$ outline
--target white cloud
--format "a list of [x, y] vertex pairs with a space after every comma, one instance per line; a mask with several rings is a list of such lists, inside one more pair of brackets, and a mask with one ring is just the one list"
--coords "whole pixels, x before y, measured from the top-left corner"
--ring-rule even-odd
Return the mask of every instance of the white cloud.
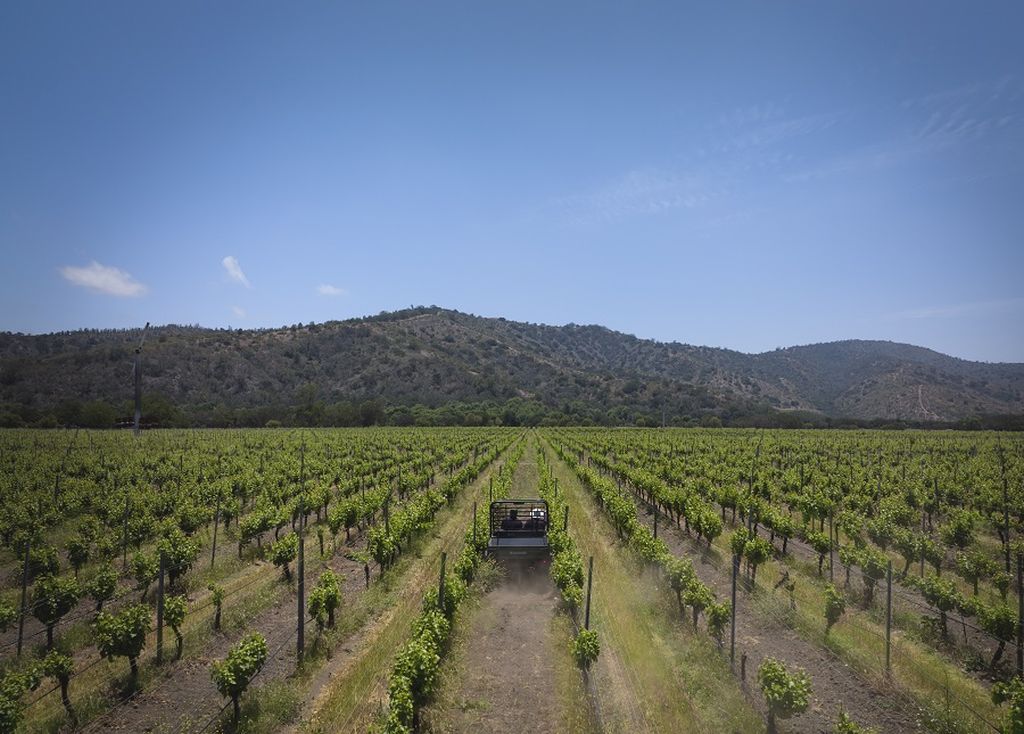
[[250, 282], [242, 270], [237, 258], [230, 256], [223, 257], [222, 264], [230, 278], [242, 284], [248, 288], [252, 287]]
[[66, 266], [60, 269], [61, 276], [73, 284], [106, 294], [122, 297], [134, 297], [142, 295], [147, 291], [146, 286], [138, 281], [128, 273], [115, 267], [106, 266], [93, 261], [86, 267]]
[[239, 318], [245, 318], [247, 315], [246, 311], [239, 306], [235, 305], [231, 307], [233, 314]]
[[328, 284], [322, 284], [317, 287], [317, 291], [320, 295], [333, 297], [345, 295], [347, 293], [344, 289]]

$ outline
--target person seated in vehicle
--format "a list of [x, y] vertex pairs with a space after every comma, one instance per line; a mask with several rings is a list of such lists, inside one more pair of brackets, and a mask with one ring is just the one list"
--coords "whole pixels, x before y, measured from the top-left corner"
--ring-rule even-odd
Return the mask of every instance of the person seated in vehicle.
[[524, 521], [523, 527], [525, 531], [533, 533], [543, 532], [545, 529], [545, 520], [543, 510], [535, 508], [530, 513], [530, 517]]
[[517, 531], [521, 530], [523, 526], [522, 522], [517, 518], [517, 509], [510, 509], [507, 517], [502, 520], [501, 527], [502, 531]]

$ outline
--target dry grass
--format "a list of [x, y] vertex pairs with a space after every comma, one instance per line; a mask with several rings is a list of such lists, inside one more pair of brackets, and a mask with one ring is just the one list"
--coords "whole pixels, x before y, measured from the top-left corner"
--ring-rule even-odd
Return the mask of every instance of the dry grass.
[[759, 714], [748, 704], [724, 657], [708, 637], [694, 634], [679, 620], [667, 590], [658, 588], [654, 574], [645, 574], [616, 540], [616, 533], [562, 461], [548, 451], [549, 461], [570, 504], [570, 529], [583, 556], [594, 555], [594, 591], [592, 607], [592, 625], [601, 638], [601, 654], [593, 672], [597, 683], [604, 729], [610, 732], [763, 732], [764, 724]]

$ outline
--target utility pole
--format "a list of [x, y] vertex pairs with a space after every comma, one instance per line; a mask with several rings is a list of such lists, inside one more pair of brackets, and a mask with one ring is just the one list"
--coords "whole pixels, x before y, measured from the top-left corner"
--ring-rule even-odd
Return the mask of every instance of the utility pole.
[[305, 585], [304, 551], [305, 535], [304, 531], [306, 514], [305, 499], [304, 466], [305, 442], [300, 446], [300, 514], [298, 531], [299, 541], [298, 545], [297, 572], [297, 658], [299, 665], [303, 662], [304, 657]]
[[134, 406], [135, 404], [134, 417], [133, 432], [135, 436], [139, 436], [141, 431], [140, 427], [141, 417], [141, 353], [149, 326], [149, 322], [146, 322], [139, 344], [135, 350], [134, 364], [133, 368], [134, 386]]
[[27, 612], [27, 590], [29, 570], [31, 541], [31, 537], [26, 540], [24, 555], [22, 574], [21, 597], [17, 643], [17, 656], [20, 657], [22, 652], [24, 633], [24, 623]]
[[163, 660], [163, 632], [165, 577], [165, 555], [163, 550], [159, 550], [159, 573], [158, 578], [157, 601], [156, 660], [157, 664], [161, 664]]
[[888, 560], [887, 570], [886, 623], [885, 646], [885, 670], [887, 676], [891, 674], [891, 644], [892, 622], [892, 561]]
[[731, 598], [730, 621], [730, 666], [734, 671], [735, 659], [735, 643], [736, 621], [736, 599], [737, 579], [740, 562], [739, 554], [733, 554], [731, 582]]
[[587, 589], [585, 607], [585, 621], [584, 625], [585, 629], [589, 630], [592, 586], [593, 568], [593, 556], [590, 556], [588, 564]]

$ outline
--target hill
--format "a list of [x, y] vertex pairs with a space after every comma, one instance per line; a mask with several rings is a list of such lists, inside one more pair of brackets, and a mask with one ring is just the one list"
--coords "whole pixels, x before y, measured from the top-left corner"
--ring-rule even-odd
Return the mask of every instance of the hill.
[[[729, 422], [744, 416], [776, 414], [869, 420], [954, 422], [981, 415], [1024, 413], [1024, 365], [968, 362], [915, 346], [879, 341], [845, 341], [794, 347], [758, 354], [641, 339], [598, 326], [550, 326], [479, 317], [430, 306], [359, 319], [258, 330], [222, 330], [170, 325], [151, 329], [144, 351], [143, 387], [147, 398], [147, 412], [165, 424], [172, 413], [177, 422], [261, 424], [271, 419], [309, 423], [378, 422], [386, 411], [400, 423], [418, 419], [416, 411], [433, 411], [432, 421], [452, 422], [436, 416], [456, 404], [483, 420], [512, 409], [506, 420], [521, 419], [524, 412], [568, 422], [680, 422], [715, 415]], [[40, 335], [0, 334], [0, 396], [10, 423], [14, 418], [90, 423], [80, 412], [103, 404], [122, 417], [131, 394], [132, 357], [139, 330], [87, 330]]]

